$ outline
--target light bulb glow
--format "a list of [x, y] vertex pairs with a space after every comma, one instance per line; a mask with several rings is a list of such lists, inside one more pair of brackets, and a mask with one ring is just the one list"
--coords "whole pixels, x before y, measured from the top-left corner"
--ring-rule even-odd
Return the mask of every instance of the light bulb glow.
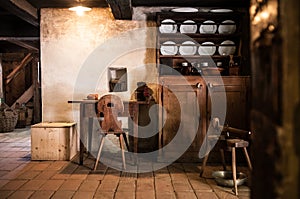
[[85, 13], [84, 12], [92, 10], [90, 9], [92, 8], [81, 6], [78, 6], [74, 7], [69, 8], [69, 10], [74, 11], [75, 11], [77, 15], [81, 16]]

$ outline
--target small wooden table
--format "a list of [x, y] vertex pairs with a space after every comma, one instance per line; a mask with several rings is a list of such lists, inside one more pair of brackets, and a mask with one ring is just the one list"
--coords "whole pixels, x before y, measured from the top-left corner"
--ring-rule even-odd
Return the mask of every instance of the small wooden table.
[[[90, 145], [91, 147], [91, 141], [93, 128], [93, 118], [96, 117], [96, 104], [99, 100], [69, 100], [68, 103], [76, 103], [80, 104], [80, 129], [79, 138], [85, 137], [85, 135], [88, 135], [87, 143], [88, 145], [87, 151], [91, 150]], [[134, 137], [133, 142], [133, 149], [134, 153], [138, 153], [138, 123], [139, 107], [140, 101], [131, 100], [129, 101], [123, 101], [124, 107], [124, 113], [123, 117], [131, 117], [132, 120], [134, 124], [130, 126], [133, 126], [133, 128], [129, 130], [133, 131], [132, 132]], [[85, 148], [85, 146], [81, 138], [80, 140], [79, 162], [80, 165], [84, 164], [83, 163], [83, 156]], [[88, 131], [87, 133], [84, 129], [85, 122], [85, 118], [88, 118]]]

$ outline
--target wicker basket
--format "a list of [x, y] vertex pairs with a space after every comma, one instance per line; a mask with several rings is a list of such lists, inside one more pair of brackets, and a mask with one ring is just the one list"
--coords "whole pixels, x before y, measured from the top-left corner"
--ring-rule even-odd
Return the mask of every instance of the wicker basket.
[[9, 132], [14, 130], [18, 119], [18, 117], [17, 113], [13, 110], [9, 108], [4, 108], [6, 109], [0, 109], [0, 132]]

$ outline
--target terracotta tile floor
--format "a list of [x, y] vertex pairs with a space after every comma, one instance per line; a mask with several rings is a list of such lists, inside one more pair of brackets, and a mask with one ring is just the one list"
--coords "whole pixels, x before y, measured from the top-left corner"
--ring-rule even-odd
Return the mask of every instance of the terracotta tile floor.
[[[77, 160], [71, 161], [31, 161], [30, 154], [30, 129], [23, 129], [8, 133], [0, 133], [0, 198], [19, 199], [33, 198], [42, 199], [55, 198], [59, 199], [72, 198], [78, 199], [99, 198], [125, 198], [150, 199], [155, 198], [160, 199], [181, 198], [188, 199], [201, 198], [205, 199], [240, 198], [250, 198], [250, 192], [249, 187], [245, 185], [239, 186], [239, 197], [234, 196], [231, 188], [225, 188], [217, 185], [211, 176], [211, 171], [221, 169], [221, 167], [213, 166], [208, 166], [203, 177], [199, 177], [200, 164], [192, 164], [174, 163], [167, 167], [153, 172], [137, 174], [122, 172], [109, 168], [102, 164], [100, 164], [96, 172], [90, 171], [94, 163], [94, 158], [86, 158], [83, 166], [78, 165]], [[239, 167], [240, 170], [247, 173], [247, 168]]]

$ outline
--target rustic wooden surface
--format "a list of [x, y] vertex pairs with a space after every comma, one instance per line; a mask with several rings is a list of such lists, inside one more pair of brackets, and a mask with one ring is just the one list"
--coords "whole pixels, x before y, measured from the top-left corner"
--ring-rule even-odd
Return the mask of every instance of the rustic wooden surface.
[[[219, 88], [222, 86], [216, 77], [208, 77], [204, 80], [202, 77], [190, 76], [186, 77], [186, 81], [181, 81], [176, 77], [169, 76], [167, 77], [160, 77], [160, 81], [165, 87], [162, 88], [162, 95], [163, 99], [161, 102], [166, 111], [166, 115], [164, 116], [167, 120], [161, 133], [162, 144], [165, 145], [172, 141], [178, 130], [181, 121], [184, 125], [183, 131], [188, 135], [192, 130], [197, 129], [197, 134], [191, 146], [179, 160], [183, 162], [197, 162], [200, 160], [198, 154], [206, 133], [211, 118], [218, 116], [216, 115], [211, 115], [212, 108], [211, 105], [211, 96], [212, 94], [215, 100], [219, 100], [219, 95], [223, 94]], [[225, 119], [225, 123], [229, 123], [230, 125], [244, 129], [249, 129], [249, 81], [249, 77], [230, 76], [222, 78], [226, 92], [227, 102], [226, 101], [227, 109], [227, 114]], [[200, 110], [200, 117], [199, 119], [194, 108], [198, 106]], [[211, 91], [209, 93], [207, 83], [212, 85]], [[195, 126], [197, 118], [199, 121], [199, 127]], [[200, 88], [194, 87], [197, 83], [201, 84]], [[179, 99], [182, 107], [180, 111]], [[217, 156], [217, 161], [219, 155], [212, 155], [213, 157]], [[222, 105], [221, 101], [220, 103], [215, 103], [218, 105]], [[179, 98], [178, 100], [174, 94], [176, 94]], [[218, 109], [218, 106], [213, 108]]]
[[41, 123], [31, 126], [31, 153], [32, 151], [31, 158], [33, 160], [71, 160], [77, 153], [77, 133], [75, 127], [75, 123], [58, 123], [44, 122], [46, 123]]

